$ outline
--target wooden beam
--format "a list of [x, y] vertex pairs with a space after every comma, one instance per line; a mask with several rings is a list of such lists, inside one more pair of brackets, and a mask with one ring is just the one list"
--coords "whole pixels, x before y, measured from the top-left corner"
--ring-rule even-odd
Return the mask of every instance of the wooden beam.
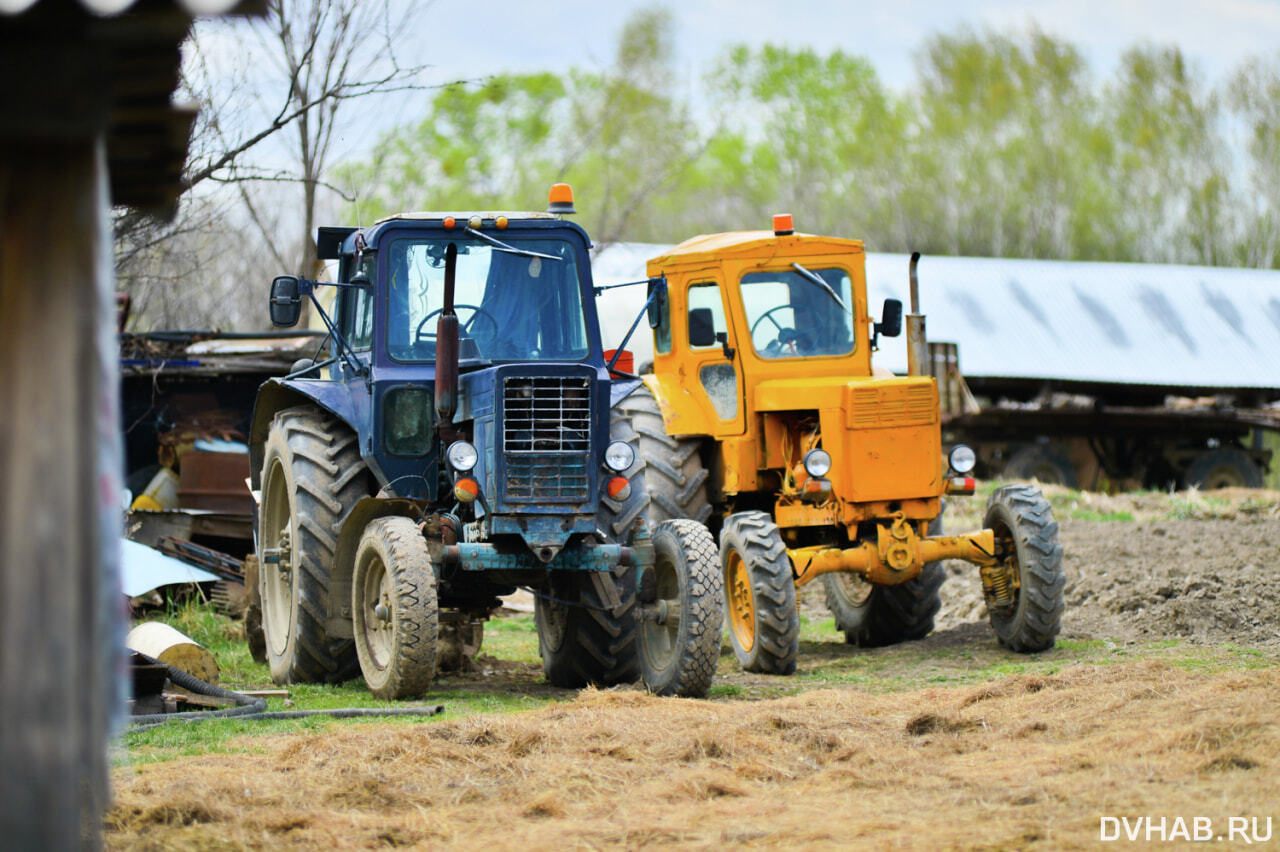
[[123, 707], [123, 630], [119, 578], [120, 484], [117, 383], [113, 374], [113, 277], [110, 256], [105, 140], [101, 135], [84, 141], [22, 146], [0, 143], [0, 343], [0, 493], [0, 694], [4, 722], [0, 729], [0, 834], [7, 849], [65, 849], [98, 846], [99, 820], [107, 802], [106, 746], [111, 714]]

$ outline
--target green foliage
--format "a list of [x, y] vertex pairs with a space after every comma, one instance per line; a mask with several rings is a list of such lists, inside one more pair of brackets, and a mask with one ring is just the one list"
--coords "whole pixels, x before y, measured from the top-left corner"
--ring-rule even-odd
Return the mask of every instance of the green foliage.
[[967, 29], [931, 36], [917, 55], [917, 84], [903, 92], [888, 91], [863, 57], [776, 46], [728, 48], [697, 91], [682, 90], [672, 72], [674, 33], [671, 13], [660, 7], [635, 12], [621, 31], [610, 68], [496, 76], [479, 85], [460, 85], [437, 93], [420, 122], [386, 134], [369, 160], [342, 166], [337, 181], [357, 193], [360, 222], [401, 209], [538, 209], [549, 183], [563, 179], [576, 185], [580, 221], [602, 245], [619, 240], [674, 242], [702, 232], [767, 228], [770, 214], [789, 209], [803, 230], [862, 238], [874, 250], [1070, 259], [1180, 262], [1276, 267], [1280, 255], [1280, 55], [1250, 60], [1220, 89], [1211, 88], [1178, 48], [1147, 45], [1128, 50], [1111, 79], [1100, 79], [1086, 64], [1079, 47], [1042, 31], [980, 33]]

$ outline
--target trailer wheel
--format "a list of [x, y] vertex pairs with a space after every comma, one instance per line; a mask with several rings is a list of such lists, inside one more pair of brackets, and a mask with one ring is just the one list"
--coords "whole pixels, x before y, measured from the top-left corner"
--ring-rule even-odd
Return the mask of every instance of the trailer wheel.
[[655, 559], [651, 577], [641, 581], [639, 641], [641, 670], [645, 686], [654, 694], [705, 697], [714, 677], [720, 650], [723, 619], [722, 585], [716, 544], [704, 525], [687, 519], [659, 523], [653, 535]]
[[1021, 448], [1013, 454], [1003, 468], [1002, 477], [1012, 479], [1034, 479], [1043, 484], [1062, 485], [1071, 488], [1077, 487], [1078, 479], [1073, 465], [1068, 455], [1059, 447], [1052, 444], [1033, 444]]
[[1229, 487], [1261, 488], [1264, 483], [1263, 473], [1246, 452], [1235, 447], [1225, 447], [1206, 452], [1196, 457], [1188, 467], [1184, 476], [1184, 487], [1208, 490]]
[[[907, 582], [891, 586], [876, 586], [854, 573], [835, 573], [822, 575], [827, 607], [834, 616], [837, 629], [844, 631], [847, 643], [863, 647], [879, 647], [923, 638], [933, 631], [935, 617], [941, 605], [940, 589], [946, 577], [942, 562], [925, 563], [919, 576]], [[928, 533], [932, 536], [943, 535], [942, 515], [929, 524]]]
[[620, 566], [609, 572], [555, 571], [546, 587], [535, 596], [535, 618], [545, 678], [554, 686], [577, 688], [591, 684], [605, 686], [634, 682], [640, 678], [637, 641], [635, 568]]
[[275, 683], [342, 682], [358, 675], [359, 667], [353, 640], [329, 638], [325, 624], [330, 596], [329, 580], [339, 529], [356, 502], [368, 494], [369, 473], [358, 451], [357, 436], [343, 424], [314, 406], [299, 406], [276, 413], [264, 446], [259, 534], [260, 586], [267, 661]]
[[1035, 487], [1025, 485], [1009, 485], [996, 490], [989, 500], [984, 525], [994, 530], [997, 555], [1003, 558], [1002, 585], [1006, 585], [1013, 602], [997, 608], [988, 603], [989, 618], [1001, 644], [1015, 651], [1027, 653], [1046, 650], [1052, 647], [1060, 627], [1064, 604], [1065, 577], [1062, 568], [1062, 549], [1058, 541], [1058, 523], [1054, 520], [1049, 504]]
[[352, 584], [353, 627], [359, 662], [366, 684], [374, 696], [386, 700], [417, 698], [425, 692], [436, 672], [438, 657], [438, 608], [435, 576], [424, 538], [411, 519], [393, 516], [374, 519], [365, 529], [356, 550]]
[[744, 670], [769, 674], [788, 675], [795, 671], [799, 649], [799, 620], [792, 567], [777, 526], [767, 514], [757, 511], [734, 513], [726, 519], [720, 537], [721, 563], [723, 571], [726, 612], [731, 642], [736, 656]]
[[658, 403], [647, 386], [642, 385], [617, 404], [617, 408], [630, 422], [638, 438], [637, 448], [646, 465], [646, 484], [650, 498], [649, 519], [654, 525], [663, 520], [689, 519], [704, 523], [711, 519], [712, 509], [706, 493], [707, 470], [703, 467], [697, 439], [673, 437], [667, 434]]

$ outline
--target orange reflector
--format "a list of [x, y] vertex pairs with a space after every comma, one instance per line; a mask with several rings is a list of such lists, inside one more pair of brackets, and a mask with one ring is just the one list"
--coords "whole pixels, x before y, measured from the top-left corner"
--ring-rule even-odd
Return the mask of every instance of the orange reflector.
[[775, 214], [773, 217], [773, 228], [775, 235], [781, 236], [793, 234], [794, 230], [792, 214], [787, 213], [782, 214]]
[[479, 493], [479, 486], [477, 481], [471, 478], [462, 478], [456, 482], [454, 490], [454, 496], [459, 502], [466, 503], [473, 502], [477, 497]]
[[443, 227], [447, 230], [452, 230], [456, 225], [456, 220], [452, 217], [445, 217], [442, 222]]
[[501, 230], [506, 229], [508, 225], [508, 221], [507, 217], [503, 216], [496, 217], [495, 223], [496, 227]]
[[608, 481], [606, 487], [606, 491], [609, 497], [614, 500], [620, 501], [628, 499], [631, 493], [631, 484], [625, 477], [619, 476], [615, 476]]
[[549, 194], [549, 201], [547, 212], [557, 214], [570, 214], [575, 213], [573, 191], [570, 185], [565, 183], [558, 183], [551, 186]]

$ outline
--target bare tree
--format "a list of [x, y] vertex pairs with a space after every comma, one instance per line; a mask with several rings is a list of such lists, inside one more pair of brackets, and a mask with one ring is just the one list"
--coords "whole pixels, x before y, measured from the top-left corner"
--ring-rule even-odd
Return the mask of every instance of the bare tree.
[[246, 276], [265, 277], [264, 269], [316, 275], [314, 232], [322, 191], [349, 201], [349, 197], [323, 177], [343, 125], [350, 120], [350, 101], [367, 102], [423, 86], [421, 79], [427, 66], [399, 63], [395, 39], [408, 29], [421, 4], [383, 0], [271, 0], [265, 20], [198, 23], [186, 46], [181, 92], [201, 104], [184, 181], [187, 191], [172, 222], [161, 223], [124, 211], [116, 218], [117, 280], [133, 297], [139, 326], [230, 326], [252, 321], [244, 303]]

